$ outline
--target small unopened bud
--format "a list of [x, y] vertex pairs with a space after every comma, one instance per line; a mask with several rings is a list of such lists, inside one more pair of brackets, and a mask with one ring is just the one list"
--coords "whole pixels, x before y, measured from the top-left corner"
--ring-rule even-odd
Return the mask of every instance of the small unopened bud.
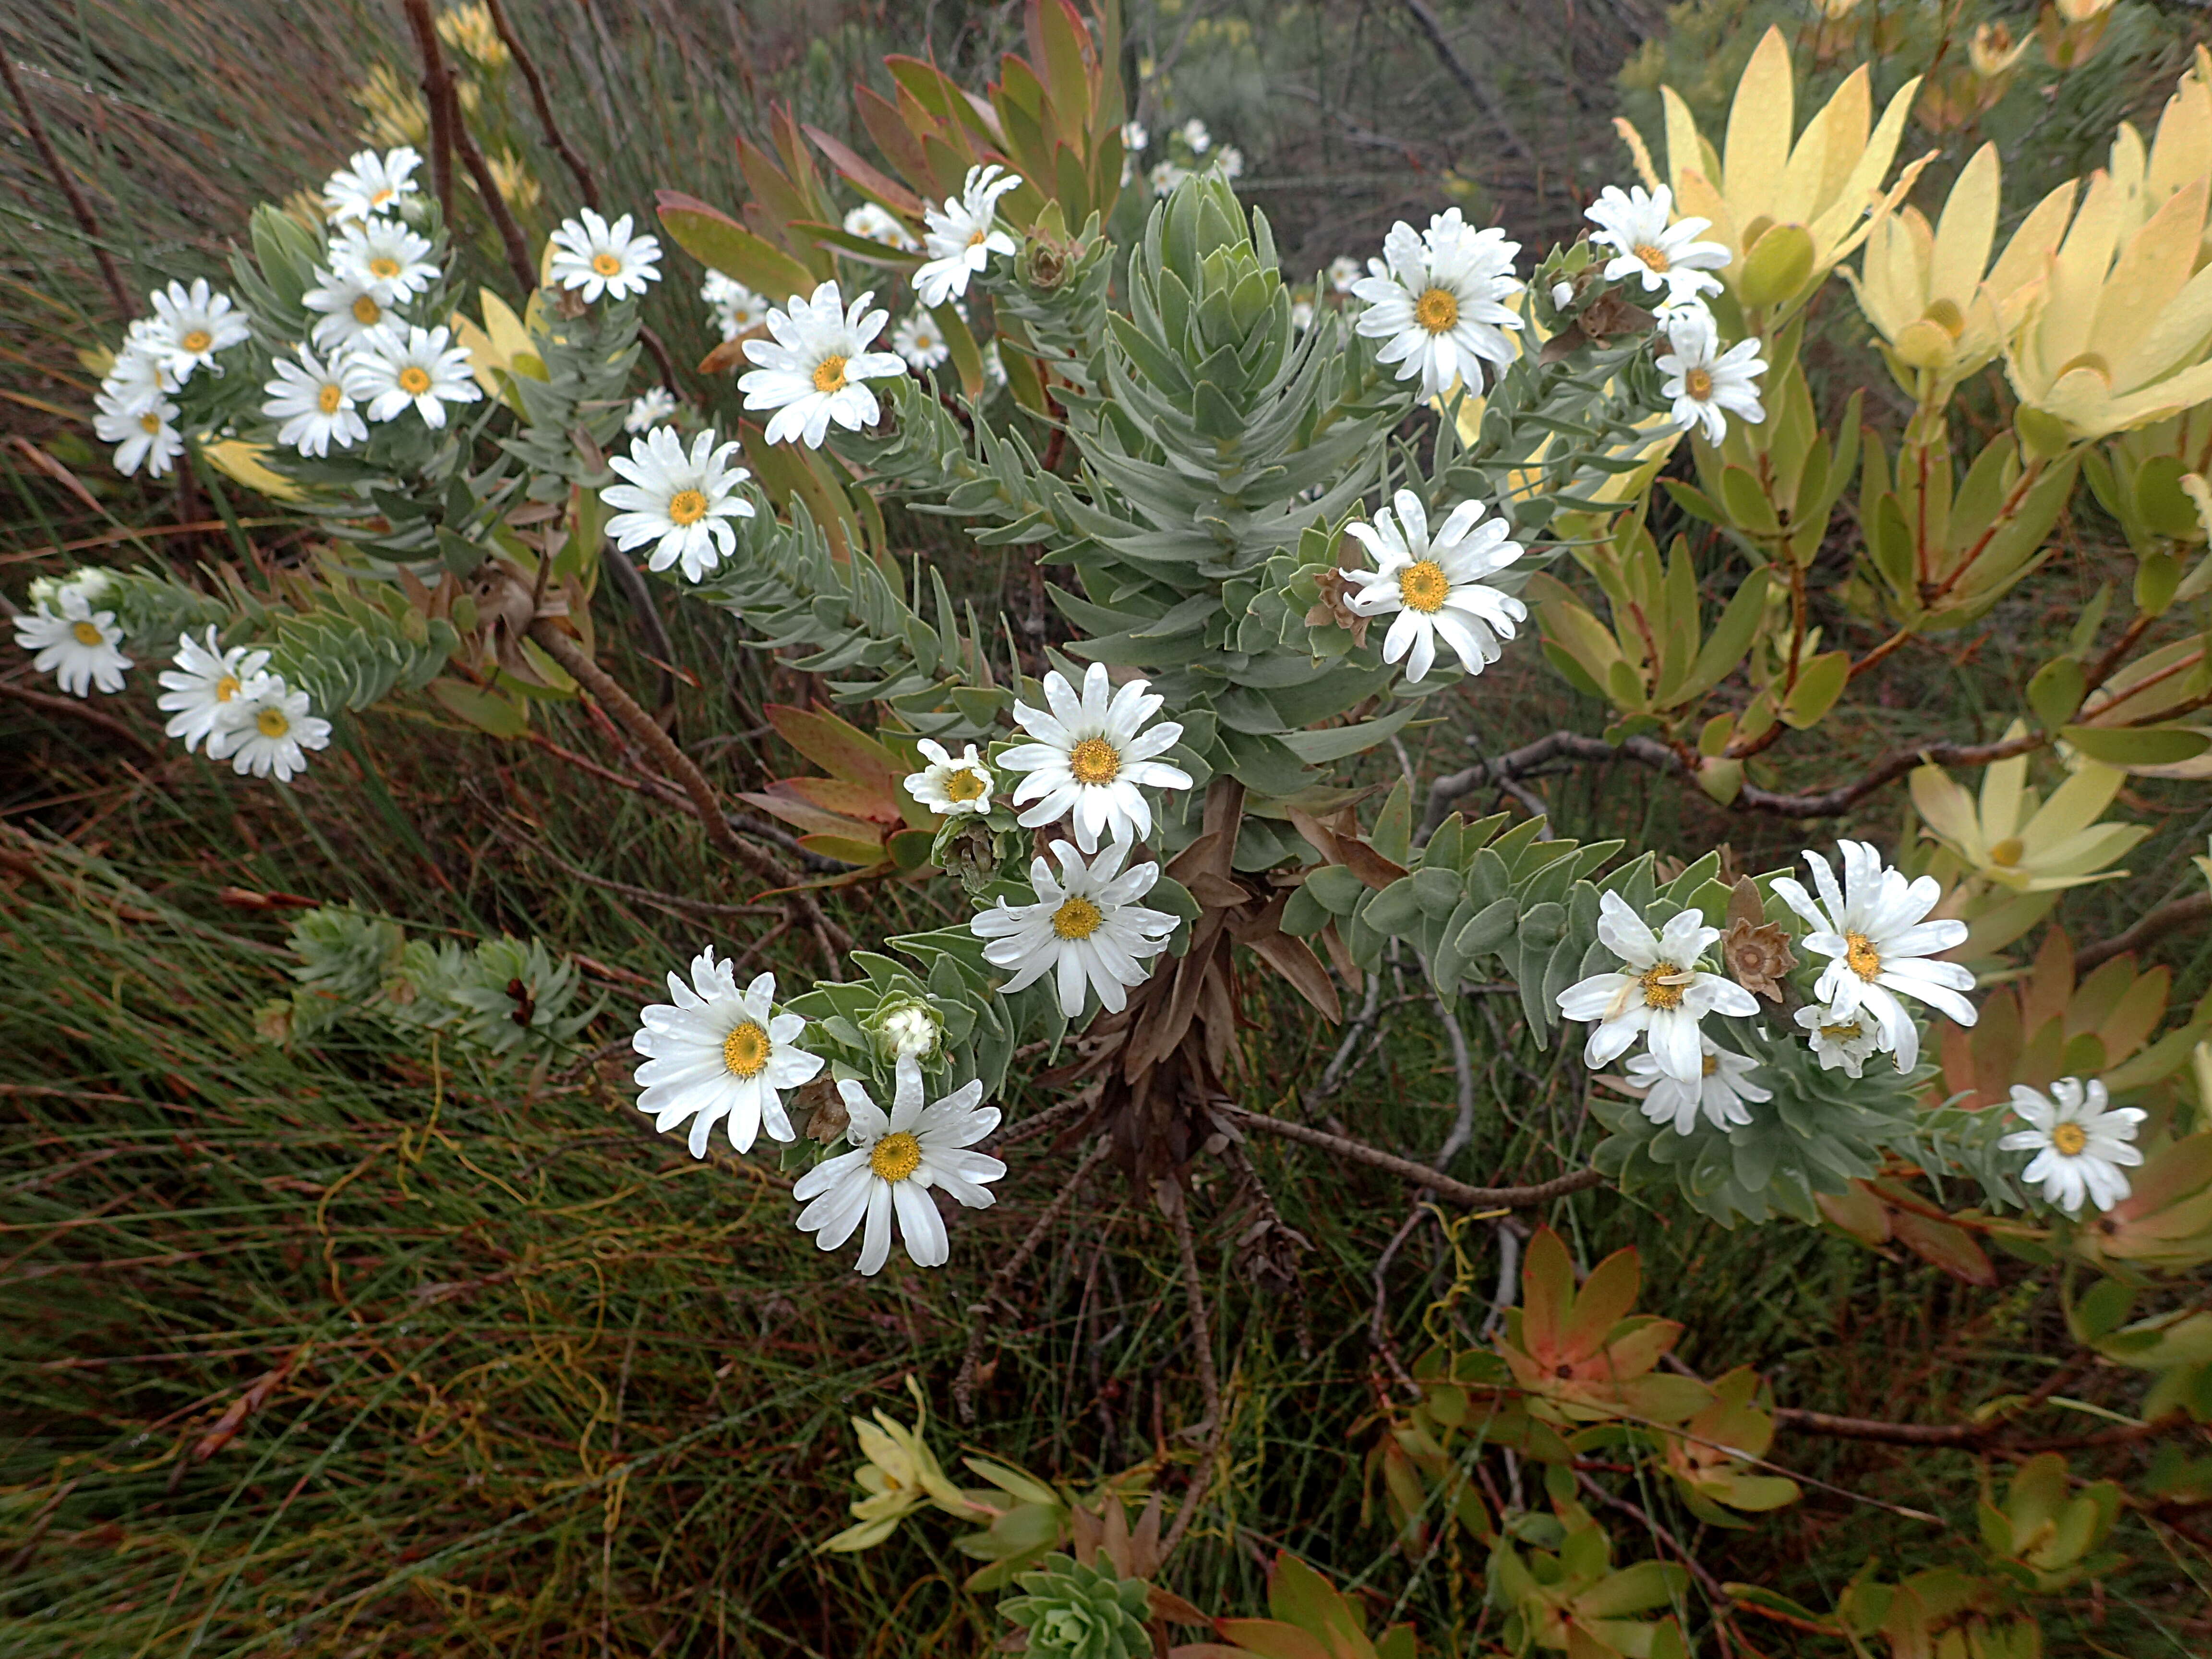
[[1555, 308], [1564, 309], [1573, 301], [1574, 290], [1571, 283], [1563, 281], [1554, 284], [1551, 290], [1551, 299]]
[[926, 1065], [934, 1064], [941, 1053], [944, 1018], [929, 1001], [915, 996], [895, 994], [886, 998], [873, 1014], [862, 1021], [884, 1060], [893, 1063], [902, 1058], [912, 1058]]
[[1073, 248], [1054, 238], [1033, 234], [1024, 247], [1022, 269], [1024, 281], [1031, 287], [1044, 292], [1054, 291], [1064, 283], [1073, 259]]

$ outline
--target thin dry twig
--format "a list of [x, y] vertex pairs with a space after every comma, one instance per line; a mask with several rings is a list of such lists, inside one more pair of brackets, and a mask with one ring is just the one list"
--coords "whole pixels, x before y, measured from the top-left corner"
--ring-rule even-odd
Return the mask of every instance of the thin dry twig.
[[2084, 973], [2116, 956], [2141, 949], [2168, 933], [2212, 916], [2212, 890], [2191, 895], [2148, 912], [2123, 933], [2106, 940], [2087, 945], [2076, 953], [2075, 963], [2076, 973]]
[[0, 693], [51, 714], [68, 715], [98, 726], [123, 740], [148, 760], [161, 760], [161, 752], [128, 725], [76, 698], [54, 695], [0, 681]]
[[1189, 1189], [1177, 1183], [1167, 1207], [1177, 1243], [1188, 1310], [1193, 1328], [1191, 1334], [1208, 1425], [1218, 1425], [1222, 1419], [1222, 1402], [1212, 1344], [1212, 1330], [1188, 1212]]
[[984, 1322], [994, 1304], [1001, 1301], [1017, 1273], [1038, 1248], [1079, 1190], [1109, 1152], [1109, 1139], [1099, 1135], [1024, 1237], [993, 1276], [979, 1300], [967, 1309], [971, 1322], [968, 1341], [952, 1388], [955, 1407], [963, 1425], [975, 1422], [974, 1395], [981, 1349], [988, 1332]]
[[428, 0], [404, 0], [404, 9], [423, 64], [422, 87], [428, 107], [432, 191], [448, 225], [453, 218], [452, 161], [454, 128], [459, 125], [449, 70], [443, 63]]
[[1603, 1176], [1593, 1168], [1575, 1171], [1546, 1182], [1502, 1188], [1476, 1188], [1441, 1175], [1431, 1167], [1375, 1148], [1358, 1140], [1224, 1103], [1212, 1109], [1241, 1128], [1255, 1129], [1324, 1150], [1336, 1156], [1389, 1171], [1418, 1187], [1425, 1187], [1452, 1204], [1475, 1208], [1523, 1207], [1540, 1204], [1601, 1183]]
[[585, 205], [598, 207], [599, 195], [594, 178], [584, 160], [568, 140], [556, 118], [543, 78], [507, 16], [502, 0], [489, 0], [489, 14], [497, 32], [525, 82], [546, 139], [575, 178]]
[[60, 156], [21, 83], [11, 52], [0, 43], [0, 70], [16, 104], [24, 127], [64, 197], [96, 259], [120, 316], [127, 319], [136, 315], [137, 308], [82, 191]]
[[465, 165], [503, 246], [512, 274], [523, 294], [534, 293], [539, 284], [529, 249], [481, 149], [458, 111], [451, 70], [445, 62], [426, 0], [406, 0], [405, 9], [423, 64], [423, 86], [430, 104], [434, 130], [441, 108], [447, 117], [442, 141], [434, 133], [434, 179], [442, 211], [450, 222], [453, 210], [450, 161], [446, 162], [442, 180], [437, 177], [442, 144], [449, 144]]

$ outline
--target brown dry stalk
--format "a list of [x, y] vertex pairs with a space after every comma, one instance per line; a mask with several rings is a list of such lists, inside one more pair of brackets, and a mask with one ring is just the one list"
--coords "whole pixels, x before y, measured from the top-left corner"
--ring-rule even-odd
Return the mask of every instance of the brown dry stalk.
[[24, 127], [65, 198], [95, 258], [120, 316], [127, 319], [136, 315], [136, 307], [82, 189], [53, 145], [21, 82], [11, 52], [0, 44], [0, 76], [3, 76], [19, 111]]
[[1211, 1109], [1241, 1128], [1255, 1129], [1326, 1151], [1340, 1157], [1387, 1170], [1415, 1186], [1427, 1188], [1452, 1204], [1477, 1208], [1522, 1207], [1540, 1204], [1601, 1183], [1604, 1178], [1596, 1170], [1581, 1170], [1546, 1182], [1504, 1188], [1476, 1188], [1441, 1175], [1430, 1166], [1382, 1151], [1358, 1140], [1231, 1105], [1217, 1105]]
[[[522, 294], [533, 294], [539, 285], [527, 244], [507, 204], [481, 149], [459, 114], [450, 68], [446, 64], [426, 0], [406, 0], [406, 11], [423, 64], [423, 84], [430, 106], [434, 131], [433, 178], [441, 210], [449, 222], [453, 216], [449, 161], [440, 167], [447, 143], [459, 155], [501, 238], [511, 270]], [[441, 110], [446, 117], [442, 137], [436, 131]]]
[[957, 1413], [964, 1425], [975, 1422], [974, 1395], [981, 1349], [988, 1332], [984, 1322], [994, 1304], [1000, 1301], [1018, 1273], [1037, 1249], [1085, 1182], [1108, 1154], [1110, 1139], [1101, 1134], [1094, 1142], [1018, 1247], [994, 1274], [981, 1297], [967, 1310], [971, 1322], [969, 1339], [951, 1389]]
[[[653, 717], [564, 630], [543, 617], [531, 624], [530, 637], [583, 688], [683, 787], [711, 841], [773, 887], [789, 890], [797, 878], [775, 857], [738, 834], [729, 822], [710, 783], [697, 766]], [[812, 894], [801, 889], [785, 894], [832, 960], [854, 948], [850, 934], [823, 912]]]
[[489, 9], [494, 26], [525, 81], [546, 139], [574, 176], [585, 204], [597, 208], [599, 198], [596, 184], [586, 162], [568, 140], [556, 120], [543, 78], [509, 20], [501, 0], [489, 0]]

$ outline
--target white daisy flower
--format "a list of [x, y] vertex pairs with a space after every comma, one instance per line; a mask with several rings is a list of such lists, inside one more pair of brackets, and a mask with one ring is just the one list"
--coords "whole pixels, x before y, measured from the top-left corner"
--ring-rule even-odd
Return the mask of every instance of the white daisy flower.
[[1753, 424], [1763, 422], [1765, 412], [1758, 394], [1757, 379], [1767, 365], [1759, 355], [1759, 342], [1754, 337], [1742, 341], [1720, 354], [1717, 324], [1701, 304], [1670, 311], [1663, 320], [1672, 351], [1657, 356], [1656, 366], [1666, 376], [1662, 394], [1672, 400], [1674, 421], [1683, 430], [1702, 424], [1707, 441], [1718, 445], [1726, 436], [1726, 410]]
[[1816, 1005], [1798, 1010], [1794, 1022], [1805, 1031], [1809, 1046], [1824, 1070], [1843, 1069], [1852, 1079], [1861, 1078], [1865, 1060], [1881, 1050], [1882, 1029], [1859, 1010], [1845, 1014]]
[[279, 675], [264, 672], [252, 679], [234, 699], [235, 711], [210, 738], [210, 752], [217, 758], [229, 758], [237, 775], [274, 778], [282, 784], [307, 767], [306, 750], [326, 748], [331, 732], [330, 721], [313, 715], [308, 693], [290, 689]]
[[1234, 180], [1241, 177], [1245, 170], [1245, 159], [1240, 149], [1232, 145], [1224, 145], [1213, 153], [1212, 164], [1226, 179]]
[[101, 441], [117, 445], [112, 459], [116, 470], [126, 477], [136, 474], [143, 464], [150, 477], [167, 476], [185, 444], [173, 422], [180, 412], [178, 405], [162, 398], [132, 408], [102, 392], [95, 395], [94, 433]]
[[173, 714], [164, 728], [167, 736], [181, 738], [190, 753], [204, 739], [210, 758], [223, 759], [228, 751], [228, 737], [237, 729], [238, 717], [266, 668], [270, 652], [235, 647], [225, 651], [219, 647], [216, 628], [207, 629], [204, 644], [188, 635], [179, 636], [173, 669], [161, 671], [157, 681], [165, 690], [157, 701], [158, 708]]
[[919, 251], [921, 245], [901, 220], [875, 202], [866, 202], [850, 210], [843, 217], [842, 227], [847, 233], [902, 252]]
[[1163, 696], [1149, 694], [1149, 682], [1138, 678], [1113, 690], [1104, 664], [1092, 663], [1086, 671], [1081, 696], [1059, 671], [1048, 671], [1042, 684], [1048, 710], [1015, 702], [1013, 718], [1035, 740], [1006, 750], [1000, 762], [1007, 769], [1025, 774], [1012, 796], [1015, 805], [1033, 802], [1017, 821], [1031, 829], [1072, 818], [1077, 842], [1085, 853], [1097, 851], [1102, 834], [1118, 839], [1137, 840], [1150, 835], [1153, 821], [1143, 787], [1188, 789], [1194, 780], [1182, 769], [1157, 758], [1180, 740], [1184, 727], [1172, 720], [1140, 729], [1164, 703]]
[[720, 331], [726, 341], [733, 339], [764, 324], [771, 308], [766, 299], [720, 271], [709, 269], [701, 288], [702, 299], [715, 312]]
[[1133, 119], [1124, 124], [1121, 129], [1121, 138], [1125, 151], [1131, 153], [1140, 153], [1148, 146], [1149, 134], [1142, 124]]
[[334, 359], [326, 365], [301, 346], [296, 348], [296, 362], [278, 358], [271, 362], [276, 378], [264, 384], [268, 398], [260, 410], [266, 418], [279, 422], [278, 440], [309, 457], [325, 457], [333, 444], [343, 450], [367, 438], [367, 427], [345, 386], [347, 366], [344, 359]]
[[622, 551], [653, 541], [647, 566], [657, 572], [680, 562], [684, 579], [698, 582], [735, 549], [735, 531], [728, 520], [755, 515], [752, 501], [735, 492], [750, 476], [747, 468], [728, 465], [741, 446], [734, 440], [716, 444], [717, 434], [711, 429], [695, 434], [688, 456], [675, 428], [664, 426], [633, 441], [629, 457], [611, 457], [608, 465], [627, 482], [601, 490], [602, 501], [622, 510], [606, 526]]
[[901, 1057], [896, 1064], [894, 1103], [887, 1115], [857, 1080], [842, 1079], [838, 1086], [848, 1115], [848, 1151], [825, 1160], [799, 1177], [792, 1188], [793, 1199], [807, 1205], [795, 1224], [825, 1251], [839, 1249], [866, 1222], [857, 1272], [872, 1276], [888, 1260], [894, 1225], [916, 1267], [940, 1267], [949, 1259], [949, 1239], [929, 1191], [941, 1188], [965, 1207], [988, 1207], [995, 1200], [987, 1185], [1007, 1172], [1001, 1160], [968, 1149], [998, 1127], [999, 1109], [979, 1106], [982, 1085], [977, 1079], [927, 1106], [921, 1066], [913, 1057]]
[[924, 247], [931, 258], [914, 271], [911, 278], [923, 306], [933, 308], [965, 292], [970, 277], [984, 270], [993, 252], [1012, 256], [1018, 246], [1011, 234], [995, 227], [996, 204], [1000, 198], [1022, 185], [1023, 179], [994, 164], [970, 167], [959, 196], [925, 208]]
[[635, 434], [661, 423], [676, 412], [678, 401], [665, 386], [656, 385], [647, 388], [633, 399], [623, 422], [625, 432]]
[[1146, 177], [1155, 197], [1166, 198], [1191, 176], [1190, 170], [1170, 160], [1164, 159], [1153, 166]]
[[1358, 260], [1349, 256], [1339, 256], [1330, 261], [1326, 270], [1332, 290], [1340, 295], [1350, 294], [1353, 285], [1363, 276], [1363, 268]]
[[915, 372], [927, 371], [948, 359], [951, 347], [935, 320], [927, 311], [918, 309], [899, 322], [893, 332], [891, 343], [894, 350]]
[[917, 744], [928, 764], [921, 771], [905, 777], [902, 786], [908, 793], [934, 813], [944, 817], [986, 813], [990, 810], [995, 779], [973, 743], [967, 744], [963, 754], [957, 758], [934, 739], [922, 738]]
[[1881, 1030], [1881, 1049], [1894, 1054], [1899, 1070], [1911, 1070], [1919, 1056], [1917, 1024], [1899, 1000], [1899, 993], [1927, 1003], [1964, 1026], [1974, 1025], [1978, 1012], [1962, 994], [1975, 988], [1974, 975], [1962, 964], [1933, 960], [1933, 954], [1963, 944], [1969, 930], [1963, 921], [1923, 921], [1943, 895], [1935, 878], [1925, 875], [1908, 884], [1902, 872], [1887, 867], [1871, 844], [1845, 840], [1838, 842], [1844, 874], [1840, 889], [1826, 859], [1809, 850], [1804, 854], [1823, 901], [1818, 904], [1798, 881], [1778, 877], [1772, 889], [1812, 928], [1802, 942], [1808, 951], [1832, 958], [1815, 985], [1814, 994], [1838, 1022], [1863, 1012]]
[[1177, 131], [1179, 136], [1188, 149], [1195, 155], [1203, 155], [1211, 148], [1212, 141], [1208, 128], [1201, 119], [1194, 117], [1185, 121]]
[[1401, 220], [1384, 239], [1384, 268], [1352, 283], [1352, 293], [1368, 305], [1355, 324], [1360, 335], [1387, 341], [1376, 356], [1380, 362], [1401, 364], [1399, 379], [1419, 378], [1423, 398], [1442, 397], [1463, 375], [1476, 383], [1475, 360], [1503, 367], [1516, 355], [1506, 333], [1521, 328], [1521, 319], [1501, 302], [1517, 289], [1511, 263], [1520, 246], [1495, 228], [1477, 230], [1465, 223], [1457, 207], [1431, 219], [1430, 229], [1418, 234]]
[[889, 317], [884, 310], [868, 311], [873, 293], [862, 293], [847, 309], [835, 280], [820, 283], [811, 298], [793, 295], [783, 309], [771, 309], [765, 319], [772, 340], [746, 339], [741, 349], [756, 368], [743, 375], [738, 383], [748, 412], [775, 411], [763, 434], [770, 444], [796, 441], [819, 448], [832, 419], [848, 430], [859, 430], [878, 419], [880, 405], [866, 380], [905, 375], [906, 364], [896, 353], [869, 350]]
[[302, 294], [302, 303], [310, 310], [320, 313], [311, 328], [313, 344], [328, 352], [366, 343], [373, 332], [404, 326], [392, 298], [377, 281], [361, 272], [340, 272], [317, 267], [313, 272], [316, 285]]
[[1703, 1038], [1703, 1076], [1691, 1082], [1668, 1076], [1652, 1054], [1642, 1052], [1630, 1057], [1626, 1068], [1629, 1079], [1646, 1091], [1639, 1104], [1643, 1115], [1654, 1123], [1670, 1124], [1678, 1134], [1689, 1135], [1701, 1115], [1714, 1127], [1723, 1130], [1754, 1121], [1743, 1103], [1763, 1103], [1772, 1099], [1771, 1091], [1750, 1080], [1757, 1071], [1757, 1062], [1720, 1048], [1709, 1038]]
[[36, 653], [32, 666], [39, 672], [53, 673], [62, 690], [82, 699], [94, 686], [104, 694], [121, 691], [132, 659], [119, 649], [123, 635], [112, 611], [92, 610], [84, 587], [65, 583], [53, 595], [52, 609], [46, 603], [15, 617], [15, 642], [22, 650]]
[[163, 353], [147, 334], [153, 325], [148, 319], [133, 321], [124, 347], [118, 350], [99, 387], [114, 413], [138, 414], [162, 401], [165, 394], [176, 389], [176, 381], [163, 368]]
[[1671, 188], [1663, 185], [1649, 192], [1639, 185], [1626, 191], [1608, 185], [1584, 215], [1597, 228], [1590, 240], [1613, 252], [1601, 274], [1608, 282], [1638, 276], [1644, 293], [1664, 293], [1667, 303], [1690, 301], [1721, 291], [1722, 283], [1710, 273], [1728, 264], [1732, 255], [1724, 245], [1695, 240], [1711, 222], [1703, 217], [1686, 217], [1670, 223], [1674, 209]]
[[1558, 1006], [1564, 1018], [1593, 1024], [1584, 1050], [1584, 1064], [1593, 1068], [1610, 1062], [1644, 1035], [1659, 1072], [1682, 1083], [1702, 1086], [1705, 1046], [1699, 1022], [1709, 1012], [1748, 1018], [1759, 1006], [1751, 993], [1725, 977], [1698, 970], [1698, 961], [1722, 936], [1694, 908], [1678, 912], [1657, 935], [1618, 894], [1601, 894], [1598, 933], [1601, 942], [1622, 960], [1626, 971], [1602, 972], [1582, 980], [1559, 994]]
[[211, 289], [205, 278], [198, 278], [188, 288], [173, 280], [165, 289], [154, 289], [148, 296], [155, 314], [154, 329], [144, 337], [149, 342], [158, 342], [164, 371], [179, 386], [201, 367], [220, 374], [215, 355], [250, 337], [249, 318], [226, 293]]
[[358, 151], [350, 157], [348, 165], [331, 175], [322, 192], [325, 212], [331, 220], [341, 222], [397, 210], [401, 198], [418, 191], [411, 176], [422, 160], [412, 147], [401, 145], [380, 155], [373, 150]]
[[395, 418], [411, 404], [422, 421], [433, 428], [442, 428], [447, 422], [446, 403], [476, 403], [483, 395], [471, 370], [469, 349], [449, 345], [449, 329], [410, 326], [403, 337], [395, 326], [365, 336], [360, 349], [346, 362], [343, 386], [349, 395], [366, 402], [368, 420], [382, 422]]
[[434, 244], [397, 219], [378, 217], [342, 226], [327, 252], [331, 270], [371, 286], [387, 305], [422, 294], [441, 276], [439, 268], [428, 259]]
[[2031, 1127], [2003, 1136], [1996, 1145], [2007, 1151], [2033, 1150], [2038, 1154], [2021, 1174], [2024, 1183], [2041, 1183], [2045, 1200], [2072, 1213], [2081, 1209], [2085, 1197], [2100, 1211], [2109, 1210], [2130, 1194], [2131, 1183], [2120, 1167], [2142, 1164], [2144, 1155], [2132, 1142], [2147, 1113], [2136, 1108], [2109, 1109], [2109, 1094], [2101, 1080], [2069, 1078], [2054, 1080], [2048, 1097], [2030, 1086], [2016, 1085], [2011, 1088], [2012, 1110]]
[[1054, 974], [1060, 1009], [1070, 1020], [1082, 1015], [1087, 988], [1095, 988], [1104, 1008], [1119, 1012], [1126, 1005], [1126, 988], [1144, 982], [1151, 975], [1150, 961], [1163, 951], [1177, 922], [1176, 917], [1135, 903], [1157, 883], [1159, 866], [1149, 862], [1121, 871], [1133, 843], [1116, 840], [1087, 866], [1073, 844], [1054, 840], [1051, 847], [1063, 870], [1057, 880], [1043, 856], [1033, 860], [1030, 869], [1035, 902], [1010, 907], [1003, 898], [970, 919], [970, 932], [988, 941], [983, 955], [993, 966], [1015, 970], [1001, 991], [1016, 993], [1048, 974]]
[[775, 975], [763, 973], [739, 994], [730, 963], [717, 960], [711, 945], [693, 960], [689, 986], [672, 971], [667, 976], [673, 1003], [649, 1005], [641, 1011], [632, 1047], [647, 1060], [635, 1072], [639, 1109], [656, 1115], [655, 1129], [663, 1134], [690, 1118], [689, 1146], [693, 1157], [703, 1158], [714, 1126], [726, 1119], [727, 1139], [738, 1153], [749, 1152], [763, 1126], [776, 1141], [795, 1139], [781, 1094], [814, 1079], [825, 1062], [797, 1046], [807, 1026], [802, 1016], [774, 1012]]
[[1386, 663], [1408, 659], [1407, 678], [1418, 684], [1434, 664], [1437, 636], [1449, 644], [1468, 673], [1477, 674], [1502, 654], [1502, 640], [1512, 638], [1528, 615], [1526, 605], [1482, 580], [1521, 557], [1524, 547], [1510, 540], [1503, 519], [1481, 520], [1486, 506], [1475, 499], [1459, 503], [1431, 538], [1423, 502], [1411, 490], [1401, 489], [1393, 497], [1395, 510], [1380, 509], [1372, 524], [1355, 522], [1346, 527], [1376, 558], [1376, 570], [1344, 570], [1344, 580], [1357, 588], [1345, 597], [1354, 613], [1371, 617], [1395, 614], [1382, 650]]
[[1295, 331], [1302, 332], [1310, 327], [1316, 310], [1312, 301], [1303, 299], [1294, 300], [1291, 307], [1291, 319]]
[[591, 208], [583, 208], [577, 217], [564, 220], [550, 238], [555, 250], [550, 265], [551, 278], [567, 290], [580, 291], [586, 302], [597, 302], [604, 294], [617, 301], [643, 294], [659, 276], [660, 246], [656, 236], [633, 234], [633, 217], [626, 212], [611, 223]]

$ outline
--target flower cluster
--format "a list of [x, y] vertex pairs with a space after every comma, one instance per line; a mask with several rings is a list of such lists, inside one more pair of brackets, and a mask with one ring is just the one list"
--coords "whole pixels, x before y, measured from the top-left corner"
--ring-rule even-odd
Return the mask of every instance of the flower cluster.
[[[1193, 116], [1170, 131], [1165, 147], [1170, 152], [1153, 164], [1146, 175], [1154, 197], [1165, 198], [1194, 173], [1212, 168], [1231, 181], [1243, 175], [1246, 161], [1240, 149], [1232, 144], [1217, 144], [1206, 122]], [[1126, 185], [1134, 179], [1137, 167], [1136, 157], [1151, 147], [1151, 135], [1142, 124], [1132, 120], [1122, 127], [1123, 158], [1121, 183]]]
[[171, 715], [164, 728], [167, 735], [183, 739], [188, 753], [204, 742], [210, 758], [230, 761], [235, 772], [287, 782], [307, 766], [306, 750], [326, 747], [332, 730], [330, 722], [313, 714], [308, 693], [289, 687], [283, 677], [266, 669], [270, 653], [240, 647], [222, 649], [211, 626], [202, 641], [186, 635], [179, 639], [173, 667], [157, 676], [163, 690], [156, 706]]

